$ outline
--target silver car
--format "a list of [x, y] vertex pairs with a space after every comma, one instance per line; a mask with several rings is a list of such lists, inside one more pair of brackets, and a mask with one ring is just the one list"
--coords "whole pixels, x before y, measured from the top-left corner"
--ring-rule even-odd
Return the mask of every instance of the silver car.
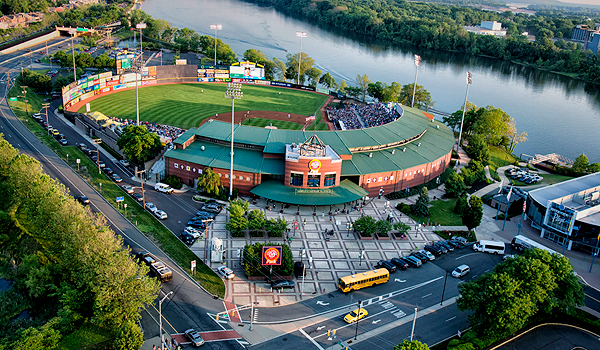
[[198, 332], [193, 329], [189, 329], [184, 332], [185, 337], [189, 340], [194, 347], [199, 347], [203, 345], [204, 345], [204, 341]]

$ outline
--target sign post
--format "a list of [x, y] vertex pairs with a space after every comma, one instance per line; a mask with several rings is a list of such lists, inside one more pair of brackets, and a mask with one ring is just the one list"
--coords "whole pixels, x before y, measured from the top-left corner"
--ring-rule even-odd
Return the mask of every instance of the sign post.
[[192, 260], [191, 263], [191, 267], [192, 275], [195, 275], [196, 264], [196, 260]]

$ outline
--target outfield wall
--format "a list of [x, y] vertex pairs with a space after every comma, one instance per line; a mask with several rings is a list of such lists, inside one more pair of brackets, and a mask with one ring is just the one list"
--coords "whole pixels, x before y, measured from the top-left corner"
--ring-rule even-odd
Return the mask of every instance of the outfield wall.
[[219, 82], [237, 82], [245, 84], [251, 84], [269, 86], [282, 87], [327, 94], [331, 93], [328, 89], [317, 88], [284, 82], [261, 80], [229, 78], [229, 71], [224, 67], [201, 66], [193, 65], [168, 65], [164, 66], [154, 66], [144, 67], [142, 73], [127, 73], [118, 75], [111, 72], [105, 72], [80, 79], [62, 88], [62, 95], [64, 110], [76, 113], [82, 104], [104, 95], [132, 88], [152, 85], [160, 85], [176, 83]]

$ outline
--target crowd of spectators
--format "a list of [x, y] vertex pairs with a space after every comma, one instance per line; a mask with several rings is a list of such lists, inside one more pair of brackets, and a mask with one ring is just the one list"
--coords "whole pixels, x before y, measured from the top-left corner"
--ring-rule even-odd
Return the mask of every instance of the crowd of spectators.
[[[159, 136], [169, 139], [174, 140], [186, 131], [186, 130], [176, 127], [165, 125], [148, 122], [140, 121], [140, 125], [144, 126], [151, 132], [155, 133]], [[123, 124], [123, 128], [129, 125], [135, 125], [136, 121], [134, 120], [118, 118], [110, 118], [115, 121]]]
[[370, 127], [379, 126], [393, 121], [397, 119], [397, 112], [392, 108], [388, 108], [384, 103], [371, 103], [373, 104], [359, 105], [355, 104], [341, 108], [334, 108], [328, 107], [327, 111], [329, 119], [334, 125], [337, 131], [342, 129], [341, 125], [343, 124], [345, 129], [360, 129], [364, 127]]

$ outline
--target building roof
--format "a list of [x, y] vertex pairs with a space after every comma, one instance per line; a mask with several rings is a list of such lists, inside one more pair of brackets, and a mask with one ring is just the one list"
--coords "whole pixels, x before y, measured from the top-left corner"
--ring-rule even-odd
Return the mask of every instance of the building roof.
[[339, 186], [328, 189], [326, 193], [319, 193], [319, 191], [314, 192], [309, 189], [299, 189], [292, 187], [284, 186], [282, 182], [274, 180], [264, 182], [253, 188], [250, 192], [258, 196], [280, 202], [296, 205], [302, 205], [317, 206], [332, 205], [351, 202], [367, 196], [368, 192], [348, 179], [341, 181]]
[[[277, 159], [267, 158], [263, 161], [261, 151], [235, 147], [234, 161], [242, 167], [236, 166], [236, 170], [278, 175], [283, 173], [286, 144], [302, 143], [315, 134], [339, 155], [352, 155], [352, 159], [342, 161], [342, 175], [359, 175], [401, 170], [415, 167], [435, 161], [450, 152], [455, 141], [452, 131], [441, 122], [428, 119], [421, 110], [403, 106], [404, 114], [395, 121], [381, 126], [355, 130], [333, 131], [305, 131], [270, 129], [239, 125], [234, 125], [234, 140], [236, 144], [245, 144], [263, 147], [266, 154], [279, 154], [283, 157]], [[195, 141], [185, 149], [173, 149], [164, 156], [207, 166], [229, 169], [229, 146], [200, 141]], [[231, 124], [214, 120], [206, 123], [200, 127], [190, 129], [175, 140], [175, 144], [183, 144], [195, 135], [228, 142], [231, 138]], [[395, 143], [411, 139], [415, 139], [405, 144], [390, 148], [370, 151], [359, 151], [358, 148], [373, 147]], [[201, 145], [205, 145], [205, 150], [201, 151]]]
[[598, 172], [551, 185], [536, 189], [529, 192], [530, 197], [542, 205], [546, 206], [548, 201], [552, 201], [566, 197], [570, 197], [575, 194], [585, 191], [591, 192], [596, 188], [600, 186], [600, 172]]

